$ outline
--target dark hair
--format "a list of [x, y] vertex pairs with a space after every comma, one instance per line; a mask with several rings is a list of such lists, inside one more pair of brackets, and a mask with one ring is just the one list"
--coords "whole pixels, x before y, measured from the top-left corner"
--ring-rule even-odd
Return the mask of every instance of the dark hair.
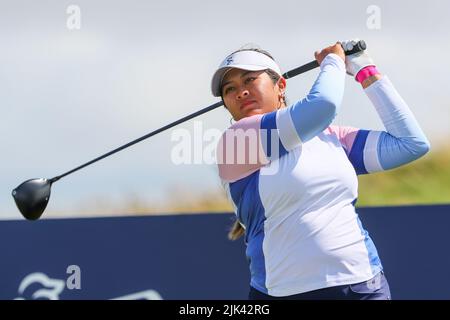
[[238, 219], [236, 218], [228, 233], [228, 239], [233, 241], [238, 239], [245, 234], [245, 230], [242, 226]]
[[[230, 55], [243, 51], [255, 51], [264, 54], [270, 58], [274, 61], [276, 60], [273, 57], [268, 51], [258, 48], [253, 45], [247, 48], [247, 44], [239, 49], [231, 53]], [[267, 70], [264, 70], [269, 76], [272, 80], [274, 85], [277, 83], [280, 78], [280, 75], [279, 75], [274, 71], [270, 69], [265, 69]], [[283, 102], [286, 106], [287, 104], [287, 100], [285, 96], [283, 96]], [[221, 98], [223, 102], [224, 102], [223, 98], [222, 93], [222, 87], [221, 90]], [[226, 107], [225, 102], [224, 104], [225, 109]]]

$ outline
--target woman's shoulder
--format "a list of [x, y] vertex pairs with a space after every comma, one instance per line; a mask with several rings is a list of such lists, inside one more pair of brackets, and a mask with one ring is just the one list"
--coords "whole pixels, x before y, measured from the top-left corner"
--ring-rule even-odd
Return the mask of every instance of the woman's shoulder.
[[243, 118], [235, 122], [229, 127], [225, 130], [242, 129], [254, 127], [258, 124], [259, 125], [264, 115], [265, 114], [256, 114], [258, 115], [254, 115], [247, 117]]

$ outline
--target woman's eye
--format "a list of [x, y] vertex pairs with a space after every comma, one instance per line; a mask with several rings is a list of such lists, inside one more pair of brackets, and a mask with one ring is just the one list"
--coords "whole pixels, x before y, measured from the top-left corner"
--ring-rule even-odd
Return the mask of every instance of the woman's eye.
[[224, 94], [227, 94], [233, 90], [234, 90], [234, 87], [231, 86], [226, 88], [225, 87]]
[[247, 83], [254, 81], [256, 78], [257, 77], [249, 77], [244, 81]]

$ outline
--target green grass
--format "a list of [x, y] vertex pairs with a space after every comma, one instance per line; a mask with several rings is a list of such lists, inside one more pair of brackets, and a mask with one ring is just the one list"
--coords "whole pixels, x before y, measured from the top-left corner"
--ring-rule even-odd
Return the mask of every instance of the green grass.
[[[424, 157], [410, 164], [389, 171], [359, 176], [359, 189], [358, 206], [379, 206], [450, 203], [450, 149], [432, 151]], [[233, 209], [220, 186], [205, 193], [196, 192], [180, 185], [171, 187], [166, 201], [159, 203], [151, 203], [139, 198], [130, 198], [119, 211], [131, 214], [151, 214], [168, 213], [166, 214], [201, 212], [231, 212]], [[110, 211], [99, 207], [99, 212]]]
[[424, 157], [414, 162], [396, 169], [383, 172], [359, 176], [359, 191], [358, 206], [404, 205], [405, 204], [427, 204], [450, 203], [450, 150], [440, 150], [431, 152]]

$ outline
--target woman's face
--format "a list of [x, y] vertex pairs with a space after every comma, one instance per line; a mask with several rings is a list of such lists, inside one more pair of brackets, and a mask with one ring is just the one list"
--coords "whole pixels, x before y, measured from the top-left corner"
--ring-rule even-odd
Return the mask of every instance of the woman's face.
[[273, 81], [265, 71], [250, 71], [238, 69], [231, 69], [225, 76], [222, 82], [222, 96], [226, 107], [236, 121], [249, 116], [268, 113], [277, 110], [283, 103], [282, 97], [285, 91], [286, 83], [285, 78], [280, 78], [275, 85]]

